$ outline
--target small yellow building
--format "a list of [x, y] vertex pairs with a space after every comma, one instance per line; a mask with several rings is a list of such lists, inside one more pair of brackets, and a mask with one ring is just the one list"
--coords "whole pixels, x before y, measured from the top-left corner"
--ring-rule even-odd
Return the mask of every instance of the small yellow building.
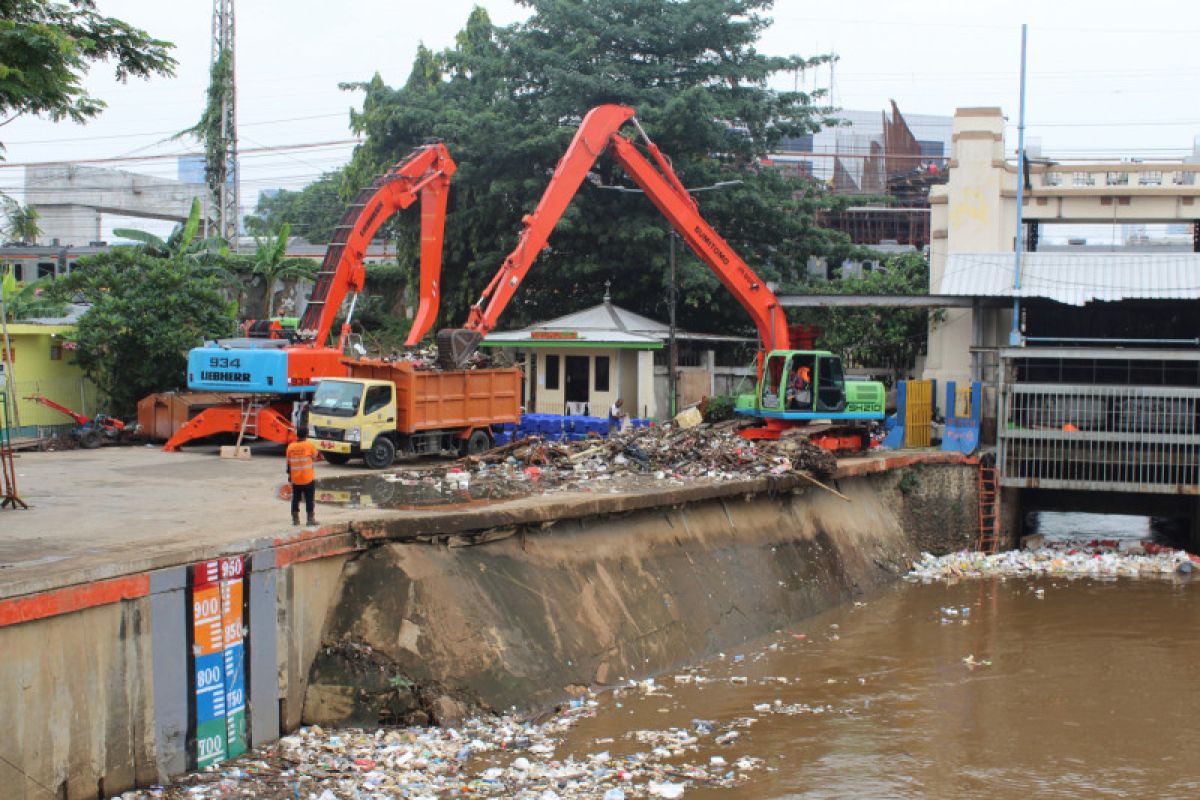
[[624, 412], [635, 417], [656, 418], [659, 413], [654, 390], [654, 352], [664, 348], [662, 339], [645, 331], [658, 323], [606, 302], [600, 305], [521, 330], [491, 333], [482, 343], [483, 347], [513, 349], [525, 370], [524, 405], [528, 413], [572, 414], [604, 417], [618, 398], [622, 399]]
[[[654, 419], [671, 416], [668, 358], [670, 326], [613, 304], [607, 293], [602, 304], [519, 330], [495, 332], [487, 336], [481, 346], [505, 350], [525, 369], [523, 405], [528, 413], [605, 416], [614, 401], [622, 399], [622, 412], [634, 417]], [[697, 333], [679, 329], [674, 333], [680, 352], [677, 374], [678, 409], [717, 393], [718, 387], [728, 393], [729, 378], [740, 378], [747, 370], [718, 366], [713, 347], [737, 348], [755, 341], [744, 337]]]
[[[73, 358], [66, 339], [75, 326], [67, 321], [47, 320], [8, 323], [9, 358], [1, 358], [5, 382], [17, 404], [11, 420], [13, 438], [18, 439], [39, 438], [74, 428], [74, 421], [64, 414], [27, 398], [32, 395], [42, 395], [79, 413], [91, 416], [98, 412], [96, 386], [85, 377]], [[0, 355], [3, 355], [3, 342], [0, 338]]]

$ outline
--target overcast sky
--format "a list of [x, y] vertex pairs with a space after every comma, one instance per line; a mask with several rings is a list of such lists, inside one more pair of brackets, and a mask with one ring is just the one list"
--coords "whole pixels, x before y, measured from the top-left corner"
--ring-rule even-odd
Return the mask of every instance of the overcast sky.
[[[809, 55], [832, 52], [840, 57], [832, 76], [833, 100], [844, 109], [882, 110], [893, 97], [904, 112], [952, 115], [957, 106], [1001, 105], [1011, 122], [1007, 149], [1015, 150], [1021, 22], [1029, 23], [1028, 135], [1040, 138], [1044, 152], [1058, 156], [1178, 156], [1190, 151], [1200, 125], [1200, 4], [1183, 0], [1065, 0], [999, 3], [992, 0], [865, 0], [844, 4], [776, 0], [773, 25], [760, 43], [763, 53]], [[237, 66], [239, 134], [243, 157], [243, 204], [251, 207], [260, 188], [298, 187], [347, 161], [352, 148], [347, 111], [361, 95], [338, 90], [338, 82], [364, 80], [377, 71], [392, 86], [406, 79], [418, 42], [437, 50], [450, 45], [475, 4], [484, 6], [498, 25], [518, 21], [529, 12], [508, 0], [358, 0], [350, 4], [318, 0], [245, 0], [237, 5]], [[98, 0], [99, 8], [176, 44], [177, 77], [117, 84], [106, 67], [97, 67], [87, 81], [91, 91], [109, 104], [102, 116], [86, 126], [21, 118], [0, 129], [8, 166], [0, 165], [0, 190], [20, 195], [23, 162], [146, 157], [199, 150], [194, 142], [161, 140], [195, 123], [201, 113], [210, 57], [211, 3], [206, 0]], [[113, 161], [110, 166], [174, 178], [174, 159]], [[829, 69], [802, 79], [808, 87], [830, 85]], [[283, 148], [282, 152], [252, 152], [259, 148]]]

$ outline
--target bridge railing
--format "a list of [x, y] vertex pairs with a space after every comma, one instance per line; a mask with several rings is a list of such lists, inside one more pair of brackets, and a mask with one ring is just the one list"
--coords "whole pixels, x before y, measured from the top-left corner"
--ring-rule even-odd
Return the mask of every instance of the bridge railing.
[[1151, 493], [1200, 494], [1200, 388], [1152, 386], [1112, 386], [1020, 383], [1002, 387], [999, 426], [999, 463], [1002, 487], [1127, 491]]
[[1030, 176], [1030, 185], [1034, 190], [1071, 191], [1088, 191], [1105, 187], [1118, 188], [1131, 188], [1140, 187], [1147, 190], [1163, 187], [1193, 187], [1199, 182], [1200, 164], [1168, 163], [1138, 163], [1062, 164], [1044, 167], [1033, 167]]

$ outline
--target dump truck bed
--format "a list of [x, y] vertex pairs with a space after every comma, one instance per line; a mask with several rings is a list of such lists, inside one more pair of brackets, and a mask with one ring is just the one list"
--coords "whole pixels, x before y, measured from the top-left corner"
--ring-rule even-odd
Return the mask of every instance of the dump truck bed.
[[351, 377], [392, 381], [396, 388], [397, 412], [397, 430], [403, 433], [413, 433], [427, 430], [484, 427], [497, 424], [519, 422], [522, 373], [517, 367], [486, 369], [454, 370], [417, 370], [409, 361], [387, 362], [371, 359], [347, 361]]

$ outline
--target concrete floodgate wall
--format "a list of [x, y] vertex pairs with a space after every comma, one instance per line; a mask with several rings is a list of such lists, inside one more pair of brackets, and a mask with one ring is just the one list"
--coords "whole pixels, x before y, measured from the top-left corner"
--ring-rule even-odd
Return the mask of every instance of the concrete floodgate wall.
[[538, 709], [588, 689], [613, 685], [626, 678], [651, 675], [747, 641], [820, 612], [897, 578], [919, 549], [958, 550], [974, 538], [973, 472], [961, 466], [937, 466], [841, 481], [850, 503], [815, 487], [780, 496], [729, 497], [676, 508], [640, 511], [617, 517], [572, 520], [471, 548], [392, 543], [377, 547], [348, 562], [305, 698], [304, 723], [369, 726], [383, 722], [452, 723], [470, 710]]
[[[244, 743], [258, 747], [305, 722], [374, 726], [382, 722], [451, 722], [470, 710], [543, 709], [585, 689], [666, 670], [787, 625], [894, 579], [921, 548], [940, 553], [968, 546], [975, 537], [975, 470], [959, 462], [910, 467], [911, 457], [897, 457], [890, 465], [843, 473], [835, 485], [851, 503], [795, 478], [649, 492], [636, 497], [596, 495], [575, 505], [554, 500], [457, 512], [422, 511], [375, 523], [254, 541], [204, 557], [242, 565], [243, 627], [234, 647], [244, 647], [239, 688], [245, 693]], [[215, 563], [210, 560], [0, 599], [0, 796], [7, 800], [109, 798], [129, 788], [162, 782], [197, 763], [196, 571]], [[233, 720], [233, 693], [224, 699]]]

